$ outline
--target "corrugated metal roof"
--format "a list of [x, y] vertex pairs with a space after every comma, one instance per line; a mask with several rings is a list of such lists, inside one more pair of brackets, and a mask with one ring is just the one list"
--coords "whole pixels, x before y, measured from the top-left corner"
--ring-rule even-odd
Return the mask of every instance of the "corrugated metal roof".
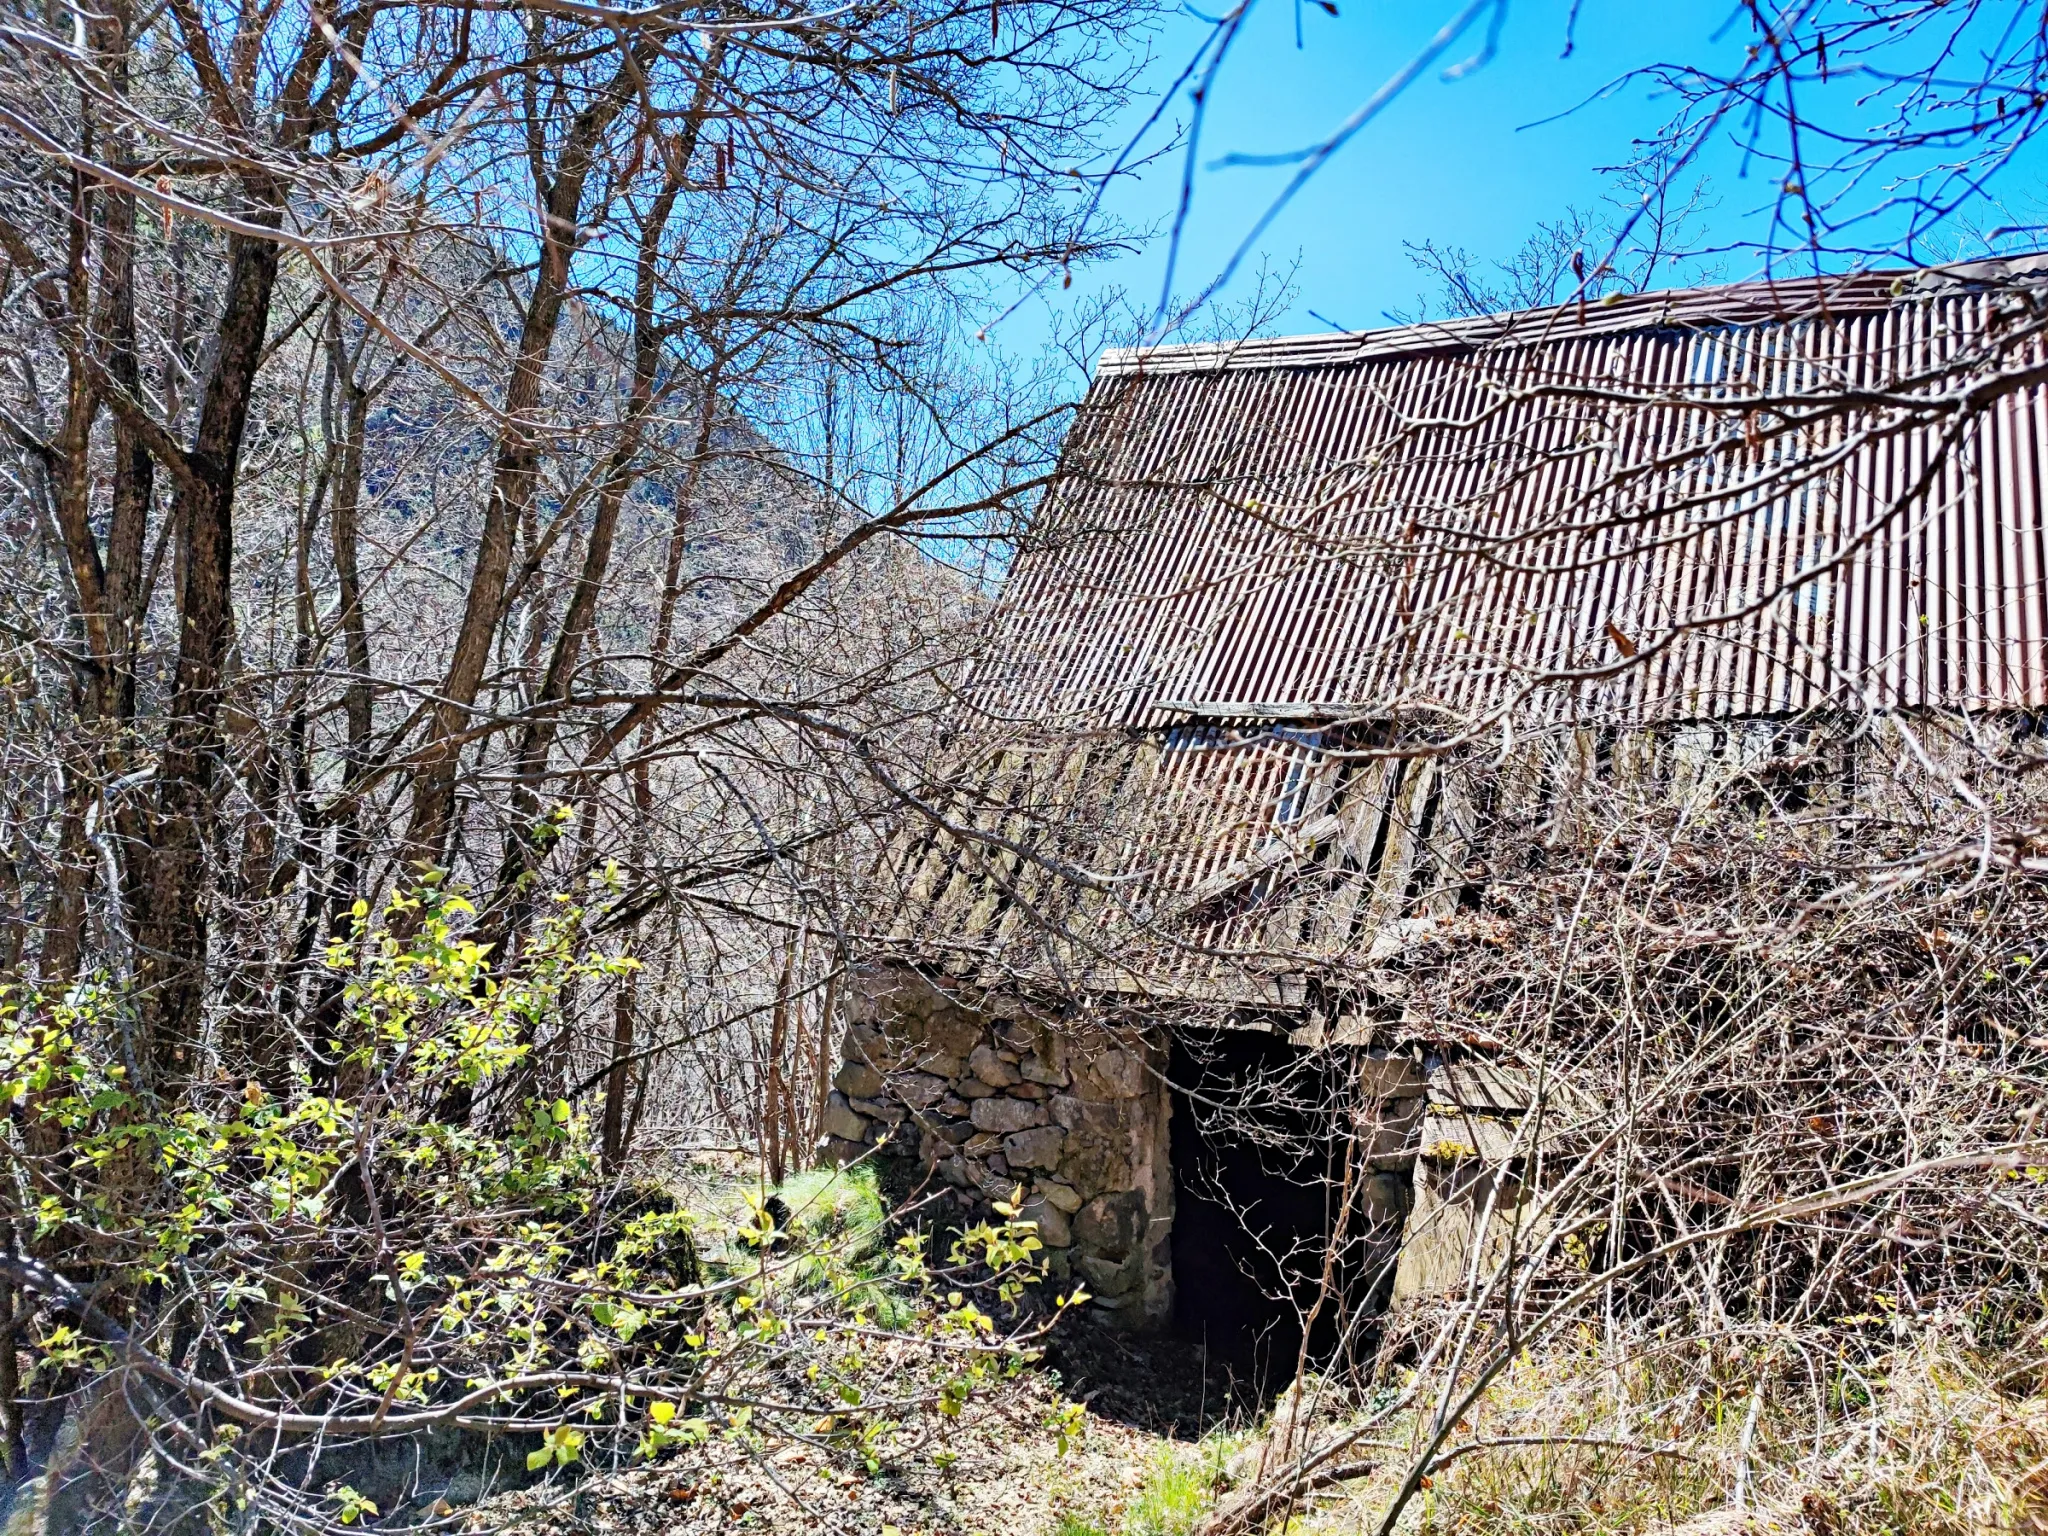
[[[1065, 451], [1066, 476], [1004, 592], [992, 656], [972, 690], [987, 711], [947, 806], [950, 822], [897, 852], [906, 887], [893, 944], [956, 970], [1235, 1005], [1301, 1006], [1313, 983], [1396, 964], [1474, 896], [1494, 827], [1510, 812], [1568, 822], [1590, 785], [1653, 782], [1683, 801], [1701, 784], [1768, 779], [1758, 763], [1827, 760], [1839, 707], [2048, 707], [2048, 552], [2041, 473], [2048, 431], [2048, 275], [2034, 262], [1675, 293], [1383, 332], [1109, 353]], [[1428, 750], [1508, 717], [1516, 742]], [[1841, 763], [1831, 795], [1865, 793]]]
[[1047, 723], [1160, 727], [1188, 717], [1394, 717], [1449, 726], [1508, 711], [1598, 710], [1639, 720], [1799, 711], [1854, 694], [1890, 705], [2037, 706], [2048, 702], [2041, 465], [2048, 424], [2040, 381], [2045, 319], [2031, 286], [1946, 274], [1882, 274], [1627, 297], [1616, 302], [1369, 333], [1108, 353], [1066, 451], [1067, 477], [1006, 589], [999, 641], [980, 687], [996, 708]]

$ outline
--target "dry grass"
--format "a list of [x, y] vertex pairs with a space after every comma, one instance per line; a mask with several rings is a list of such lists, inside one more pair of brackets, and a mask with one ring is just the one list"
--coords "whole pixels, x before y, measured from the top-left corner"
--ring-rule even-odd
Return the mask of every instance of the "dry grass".
[[[1978, 1536], [1988, 1532], [2048, 1532], [2048, 1398], [2043, 1398], [2044, 1359], [2038, 1338], [1994, 1351], [1971, 1348], [1953, 1325], [1937, 1319], [1881, 1341], [1838, 1332], [1831, 1354], [1792, 1336], [1756, 1339], [1742, 1350], [1649, 1338], [1612, 1350], [1585, 1334], [1570, 1347], [1518, 1359], [1445, 1447], [1478, 1446], [1437, 1469], [1399, 1524], [1404, 1535], [1439, 1531], [1501, 1536], [1560, 1533], [1631, 1536], [1643, 1533], [1795, 1532], [1813, 1536]], [[1314, 1496], [1287, 1524], [1291, 1536], [1375, 1531], [1411, 1457], [1391, 1449], [1372, 1475]], [[1412, 1417], [1383, 1426], [1382, 1437], [1419, 1450], [1426, 1425]]]

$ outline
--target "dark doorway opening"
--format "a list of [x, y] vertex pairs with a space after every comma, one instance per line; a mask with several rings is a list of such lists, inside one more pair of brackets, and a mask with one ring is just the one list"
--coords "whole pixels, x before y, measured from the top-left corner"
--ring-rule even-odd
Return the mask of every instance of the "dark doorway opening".
[[[1384, 1309], [1399, 1228], [1370, 1220], [1364, 1182], [1374, 1176], [1352, 1139], [1355, 1062], [1349, 1050], [1303, 1051], [1278, 1033], [1242, 1029], [1176, 1033], [1169, 1071], [1174, 1093], [1169, 1142], [1177, 1196], [1172, 1237], [1176, 1332], [1223, 1366], [1241, 1391], [1263, 1400], [1287, 1385], [1303, 1360], [1323, 1371], [1365, 1361], [1376, 1339], [1375, 1320]], [[1345, 1215], [1347, 1164], [1351, 1180], [1350, 1209]]]

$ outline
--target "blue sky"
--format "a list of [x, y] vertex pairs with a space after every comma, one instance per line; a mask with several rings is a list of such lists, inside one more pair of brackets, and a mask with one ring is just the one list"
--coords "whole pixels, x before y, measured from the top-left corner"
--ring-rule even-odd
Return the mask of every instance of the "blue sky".
[[[1599, 94], [1633, 69], [1673, 60], [1733, 67], [1751, 38], [1732, 0], [1579, 0], [1570, 57], [1563, 55], [1571, 0], [1512, 0], [1493, 60], [1458, 80], [1444, 80], [1441, 65], [1474, 52], [1476, 31], [1418, 79], [1327, 165], [1265, 234], [1256, 253], [1278, 270], [1295, 266], [1296, 297], [1275, 328], [1285, 331], [1327, 330], [1319, 315], [1355, 330], [1390, 324], [1387, 311], [1412, 309], [1425, 283], [1403, 244], [1432, 238], [1492, 259], [1509, 255], [1536, 225], [1571, 203], [1592, 204], [1609, 188], [1599, 168], [1629, 158], [1631, 140], [1656, 132], [1673, 106], [1642, 81]], [[1319, 140], [1414, 55], [1463, 0], [1341, 0], [1335, 19], [1310, 2], [1301, 4], [1302, 48], [1296, 48], [1294, 0], [1258, 0], [1248, 28], [1221, 74], [1204, 128], [1193, 215], [1180, 258], [1179, 290], [1192, 293], [1218, 271], [1290, 173], [1284, 169], [1206, 169], [1221, 153], [1291, 150]], [[1776, 177], [1740, 177], [1732, 149], [1703, 159], [1715, 201], [1711, 235], [1726, 241], [1760, 235]], [[1157, 238], [1138, 254], [1097, 267], [1049, 302], [1070, 307], [1107, 283], [1121, 285], [1151, 303], [1158, 295], [1167, 242]], [[1177, 154], [1112, 193], [1108, 207], [1128, 224], [1159, 227], [1171, 211], [1182, 167]], [[1184, 13], [1160, 34], [1154, 92], [1168, 85], [1208, 29]], [[999, 344], [1028, 345], [1045, 320], [1020, 311]], [[1730, 281], [1754, 274], [1753, 257], [1724, 261], [1718, 275]], [[1188, 119], [1184, 91], [1168, 117]]]

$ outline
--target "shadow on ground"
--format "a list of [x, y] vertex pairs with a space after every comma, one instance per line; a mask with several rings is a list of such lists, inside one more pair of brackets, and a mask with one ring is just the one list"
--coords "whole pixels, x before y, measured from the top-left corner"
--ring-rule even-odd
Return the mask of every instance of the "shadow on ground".
[[1086, 1404], [1092, 1414], [1151, 1434], [1190, 1440], [1253, 1417], [1264, 1407], [1248, 1380], [1197, 1342], [1169, 1335], [1134, 1335], [1080, 1314], [1063, 1320], [1046, 1345], [1046, 1365], [1058, 1374], [1063, 1394]]

